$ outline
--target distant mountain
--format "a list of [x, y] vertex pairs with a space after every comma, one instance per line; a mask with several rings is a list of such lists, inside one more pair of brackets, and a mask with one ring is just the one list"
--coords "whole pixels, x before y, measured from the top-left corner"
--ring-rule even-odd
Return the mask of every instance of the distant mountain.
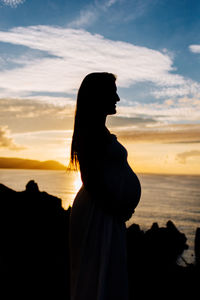
[[4, 168], [21, 169], [37, 169], [56, 170], [65, 170], [68, 168], [56, 161], [52, 160], [44, 161], [32, 160], [28, 159], [14, 158], [0, 157], [0, 168]]

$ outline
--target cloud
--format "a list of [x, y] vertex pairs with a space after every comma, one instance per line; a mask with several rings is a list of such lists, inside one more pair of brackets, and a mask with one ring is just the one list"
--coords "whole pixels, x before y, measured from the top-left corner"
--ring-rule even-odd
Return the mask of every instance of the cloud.
[[2, 126], [4, 127], [0, 127], [0, 148], [8, 148], [10, 150], [16, 150], [14, 151], [24, 150], [25, 148], [25, 147], [17, 145], [14, 141], [13, 138], [10, 137], [10, 133], [6, 126]]
[[96, 22], [100, 20], [101, 23], [101, 17], [103, 17], [103, 22], [111, 23], [111, 24], [120, 22], [124, 22], [126, 23], [134, 20], [144, 15], [148, 9], [153, 7], [157, 0], [148, 0], [144, 1], [138, 0], [133, 0], [129, 1], [125, 0], [96, 0], [88, 5], [88, 4], [80, 11], [78, 16], [74, 20], [67, 24], [68, 27], [73, 28], [88, 28]]
[[120, 131], [122, 128], [126, 128], [129, 126], [133, 128], [133, 127], [144, 126], [151, 124], [155, 124], [156, 122], [154, 118], [146, 117], [138, 115], [139, 116], [132, 117], [114, 116], [109, 116], [107, 122], [108, 127], [115, 128], [119, 128]]
[[151, 127], [141, 127], [141, 128], [133, 126], [124, 127], [118, 130], [117, 134], [120, 139], [132, 142], [143, 143], [196, 143], [200, 143], [200, 124], [194, 125], [164, 125], [160, 126], [156, 125]]
[[[200, 118], [200, 97], [183, 97], [178, 99], [174, 98], [169, 98], [162, 102], [164, 103], [158, 102], [142, 103], [136, 102], [132, 102], [130, 106], [122, 105], [117, 108], [118, 116], [122, 117], [133, 118], [138, 117], [136, 118], [141, 118], [146, 119], [153, 118], [154, 122], [162, 124], [186, 122], [188, 123], [199, 122]], [[123, 99], [122, 102], [123, 105]]]
[[84, 27], [84, 28], [90, 25], [95, 22], [98, 17], [98, 13], [94, 7], [87, 9], [80, 11], [80, 16], [68, 24], [68, 27], [76, 28], [80, 28]]
[[45, 97], [40, 100], [26, 99], [0, 99], [0, 123], [7, 125], [12, 131], [14, 133], [30, 131], [49, 130], [58, 130], [73, 129], [73, 122], [75, 107], [75, 102], [70, 101], [65, 99], [57, 99], [56, 105], [50, 102], [51, 100], [47, 102], [48, 98]]
[[75, 105], [74, 101], [66, 99], [58, 99], [55, 106], [55, 104], [50, 102], [52, 99], [49, 100], [49, 97], [47, 97], [48, 101], [47, 102], [46, 97], [42, 98], [42, 100], [34, 99], [0, 99], [0, 116], [1, 120], [5, 115], [7, 119], [8, 118], [23, 118], [25, 119], [37, 117], [44, 117], [48, 115], [53, 116], [53, 118], [61, 118], [64, 116], [70, 116], [74, 115]]
[[118, 0], [109, 0], [104, 3], [105, 7], [110, 7], [116, 3], [120, 1]]
[[[124, 5], [120, 8], [124, 7], [123, 8], [123, 10], [118, 8], [118, 18], [115, 19], [121, 20], [125, 22], [128, 22], [133, 21], [145, 15], [145, 13], [153, 8], [157, 1], [158, 0], [148, 0], [144, 1], [138, 0], [124, 1], [122, 0], [120, 3]], [[111, 19], [113, 20], [112, 16]]]
[[[73, 128], [75, 107], [75, 96], [74, 99], [58, 97], [40, 96], [42, 97], [35, 96], [35, 98], [13, 99], [0, 99], [0, 124], [7, 125], [13, 133], [29, 131], [50, 130], [64, 130]], [[144, 130], [155, 127], [158, 131], [159, 126], [170, 126], [167, 124], [176, 124], [181, 122], [188, 123], [199, 123], [200, 117], [200, 99], [183, 97], [179, 99], [168, 99], [162, 103], [144, 103], [132, 102], [131, 104], [127, 104], [123, 99], [119, 102], [120, 106], [117, 107], [117, 114], [114, 116], [109, 116], [107, 123], [108, 127], [116, 131], [120, 131], [129, 127], [132, 132], [134, 128], [144, 129]]]
[[16, 7], [21, 4], [25, 2], [25, 0], [0, 0], [3, 4], [8, 6], [15, 7]]
[[177, 154], [176, 158], [180, 163], [184, 164], [186, 163], [188, 159], [196, 157], [200, 157], [200, 151], [198, 150], [191, 150], [193, 151], [188, 151]]
[[200, 93], [200, 83], [192, 81], [193, 80], [187, 79], [184, 83], [178, 86], [170, 87], [158, 88], [154, 91], [152, 91], [152, 93], [156, 98], [173, 97], [180, 97], [186, 95], [196, 95]]
[[196, 53], [200, 53], [200, 45], [190, 45], [189, 48], [191, 52]]
[[105, 1], [95, 1], [95, 2], [91, 4], [86, 6], [85, 8], [80, 11], [79, 16], [74, 19], [74, 20], [67, 24], [67, 27], [72, 28], [85, 28], [91, 26], [94, 22], [98, 20], [99, 17], [107, 11], [115, 4], [120, 1], [118, 0], [107, 0]]
[[0, 72], [0, 79], [3, 97], [15, 94], [29, 95], [32, 91], [40, 93], [45, 92], [55, 92], [76, 93], [81, 81], [86, 74], [96, 71], [108, 71], [117, 74], [118, 78], [118, 86], [123, 87], [129, 87], [133, 84], [139, 82], [151, 82], [160, 87], [166, 87], [183, 86], [187, 81], [181, 76], [171, 72], [174, 71], [172, 58], [167, 54], [158, 51], [124, 42], [105, 39], [102, 35], [92, 34], [84, 30], [45, 26], [32, 26], [28, 27], [19, 27], [6, 31], [0, 31], [0, 41], [17, 45], [22, 45], [32, 49], [40, 50], [46, 53], [46, 57], [36, 57], [31, 60], [24, 61], [24, 65], [10, 70], [4, 70]]

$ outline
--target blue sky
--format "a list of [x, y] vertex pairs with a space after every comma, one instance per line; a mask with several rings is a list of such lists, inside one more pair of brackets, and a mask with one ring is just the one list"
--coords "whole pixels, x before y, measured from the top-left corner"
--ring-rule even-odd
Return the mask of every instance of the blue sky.
[[[200, 56], [198, 53], [194, 54], [188, 46], [199, 43], [199, 33], [200, 21], [199, 17], [200, 11], [200, 6], [199, 1], [167, 0], [152, 0], [148, 1], [134, 0], [82, 1], [52, 1], [46, 0], [40, 1], [0, 0], [0, 30], [5, 32], [17, 27], [24, 27], [43, 25], [53, 27], [83, 29], [93, 34], [100, 34], [105, 38], [112, 41], [123, 41], [138, 46], [143, 47], [165, 53], [171, 57], [171, 68], [170, 73], [182, 75], [186, 79], [190, 79], [198, 82], [199, 78], [198, 72], [200, 61]], [[12, 44], [8, 42], [0, 42], [0, 52], [2, 59], [9, 55], [15, 58], [28, 52], [34, 57], [39, 56], [48, 56], [47, 52], [39, 51], [42, 49], [31, 49], [25, 45]], [[16, 62], [4, 61], [0, 69], [16, 68]], [[144, 96], [139, 100], [144, 101]]]
[[[183, 153], [190, 159], [195, 152], [195, 161], [200, 155], [199, 135], [200, 111], [200, 81], [199, 77], [200, 57], [200, 38], [199, 34], [200, 22], [200, 2], [196, 0], [113, 0], [84, 1], [44, 0], [0, 0], [0, 104], [2, 111], [0, 118], [0, 155], [14, 156], [39, 157], [42, 146], [51, 144], [53, 149], [48, 158], [54, 156], [53, 152], [56, 147], [66, 147], [65, 136], [67, 129], [69, 133], [67, 146], [70, 142], [70, 135], [73, 125], [73, 114], [77, 90], [83, 77], [89, 72], [98, 71], [108, 71], [116, 74], [119, 94], [121, 98], [117, 116], [109, 119], [109, 125], [123, 138], [136, 143], [153, 142], [184, 145], [182, 149], [175, 148], [169, 151], [176, 153], [173, 159], [177, 161], [178, 154]], [[57, 154], [56, 159], [63, 161], [64, 154]], [[40, 139], [37, 152], [33, 151], [34, 146]], [[55, 133], [59, 142], [55, 144]]]

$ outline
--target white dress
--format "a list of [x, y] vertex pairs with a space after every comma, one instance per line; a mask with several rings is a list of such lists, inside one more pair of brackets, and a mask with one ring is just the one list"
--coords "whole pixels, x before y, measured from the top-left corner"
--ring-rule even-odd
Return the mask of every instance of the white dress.
[[[71, 297], [70, 300], [128, 300], [128, 279], [127, 268], [126, 245], [126, 227], [125, 222], [126, 218], [122, 213], [122, 219], [119, 213], [119, 208], [116, 213], [108, 212], [102, 208], [96, 200], [94, 195], [87, 191], [83, 184], [75, 199], [72, 208], [70, 218], [70, 286]], [[105, 191], [115, 199], [118, 204], [118, 208], [123, 205], [129, 210], [130, 217], [139, 201], [141, 190], [138, 178], [127, 163], [127, 151], [117, 140], [115, 136], [111, 134], [111, 139], [104, 158], [105, 164], [101, 166], [105, 171], [103, 172], [104, 176]]]

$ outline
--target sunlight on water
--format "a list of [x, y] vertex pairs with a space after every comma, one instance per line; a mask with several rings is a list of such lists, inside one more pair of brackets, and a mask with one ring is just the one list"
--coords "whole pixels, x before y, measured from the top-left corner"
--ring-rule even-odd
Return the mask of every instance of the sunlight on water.
[[74, 199], [81, 185], [80, 173], [76, 172], [57, 171], [45, 170], [26, 170], [20, 169], [22, 170], [12, 169], [0, 169], [0, 183], [5, 185], [8, 187], [17, 191], [22, 191], [26, 189], [26, 185], [30, 180], [34, 180], [38, 185], [40, 191], [44, 191], [48, 193], [61, 199], [62, 201], [62, 205], [64, 209], [68, 209], [69, 205], [72, 205]]
[[74, 188], [76, 192], [75, 191], [75, 195], [81, 187], [82, 186], [82, 182], [81, 178], [80, 173], [78, 173], [76, 178], [74, 180]]
[[63, 195], [62, 200], [62, 205], [64, 209], [68, 209], [69, 206], [73, 206], [72, 205], [77, 193], [81, 187], [82, 185], [81, 177], [79, 172], [75, 172], [70, 176], [73, 178], [72, 181], [72, 191], [69, 196], [68, 194], [68, 196], [66, 200], [66, 195]]
[[[70, 172], [65, 175], [65, 191], [61, 191], [60, 189], [59, 194], [59, 195], [62, 200], [62, 205], [64, 209], [68, 209], [69, 206], [73, 206], [72, 205], [77, 193], [81, 187], [82, 185], [81, 177], [79, 172]], [[57, 196], [58, 194], [58, 193], [56, 194]]]

